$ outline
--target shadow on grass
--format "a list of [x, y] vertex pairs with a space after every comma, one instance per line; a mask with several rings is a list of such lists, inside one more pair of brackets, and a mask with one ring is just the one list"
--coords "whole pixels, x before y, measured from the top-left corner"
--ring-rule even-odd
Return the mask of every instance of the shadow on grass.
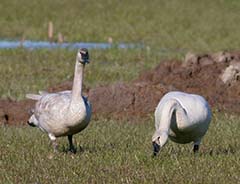
[[180, 147], [176, 148], [168, 148], [168, 150], [163, 152], [160, 151], [156, 157], [152, 157], [155, 158], [159, 156], [160, 155], [168, 156], [166, 155], [175, 156], [188, 156], [193, 155], [197, 157], [200, 156], [200, 157], [209, 156], [224, 156], [233, 155], [237, 153], [238, 152], [238, 148], [231, 145], [230, 145], [226, 147], [218, 147], [207, 149], [202, 147], [198, 152], [195, 153], [191, 150], [193, 149], [185, 149]]
[[200, 151], [200, 155], [208, 155], [213, 156], [228, 155], [235, 155], [233, 154], [237, 153], [237, 148], [232, 146], [233, 145], [228, 145], [230, 146], [223, 148], [225, 147], [221, 147], [213, 148], [209, 150], [204, 150]]
[[[81, 146], [82, 145], [76, 145], [76, 154], [88, 153], [92, 154], [96, 154], [100, 152], [107, 152], [105, 151], [109, 152], [109, 151], [113, 152], [117, 151], [117, 147], [116, 144], [112, 143], [104, 143], [106, 144], [99, 145], [93, 144], [89, 145], [85, 145]], [[64, 154], [72, 153], [69, 150], [69, 146], [67, 145], [60, 145], [62, 146], [58, 148], [60, 149], [58, 149], [60, 153], [66, 153]]]
[[230, 155], [235, 154], [237, 150], [231, 146], [227, 148], [222, 148], [212, 149], [208, 152], [206, 153], [212, 156], [217, 155]]

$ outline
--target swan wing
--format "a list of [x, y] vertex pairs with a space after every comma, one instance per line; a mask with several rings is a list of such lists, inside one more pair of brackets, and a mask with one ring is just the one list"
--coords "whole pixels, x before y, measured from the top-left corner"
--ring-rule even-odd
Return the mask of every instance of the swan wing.
[[38, 100], [36, 101], [40, 100], [43, 95], [50, 94], [46, 91], [39, 91], [39, 94], [26, 94], [26, 98], [34, 100]]
[[36, 105], [35, 109], [37, 113], [38, 111], [38, 115], [46, 115], [46, 114], [50, 116], [59, 116], [59, 114], [69, 106], [71, 97], [71, 93], [63, 93], [59, 92], [61, 93], [49, 93], [43, 96], [42, 97], [36, 104]]
[[72, 93], [71, 92], [70, 90], [65, 90], [67, 91], [63, 91], [56, 93], [49, 93], [46, 91], [39, 91], [39, 94], [26, 94], [26, 98], [34, 100], [38, 100], [37, 101], [41, 99], [44, 95], [53, 94], [64, 94], [68, 95]]
[[65, 126], [63, 125], [66, 120], [68, 116], [69, 105], [71, 100], [71, 93], [64, 94], [58, 93], [50, 93], [41, 97], [41, 99], [36, 103], [34, 111], [34, 114], [39, 123], [40, 128], [41, 127], [48, 132], [50, 131], [53, 132], [57, 132]]

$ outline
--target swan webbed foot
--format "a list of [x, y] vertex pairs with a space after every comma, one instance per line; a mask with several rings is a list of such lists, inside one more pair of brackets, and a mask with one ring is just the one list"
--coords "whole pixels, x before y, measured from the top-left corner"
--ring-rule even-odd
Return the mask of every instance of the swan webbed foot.
[[199, 150], [199, 145], [194, 145], [193, 150], [194, 153], [197, 153]]
[[76, 154], [77, 150], [74, 146], [73, 147], [69, 147], [68, 151], [72, 153]]

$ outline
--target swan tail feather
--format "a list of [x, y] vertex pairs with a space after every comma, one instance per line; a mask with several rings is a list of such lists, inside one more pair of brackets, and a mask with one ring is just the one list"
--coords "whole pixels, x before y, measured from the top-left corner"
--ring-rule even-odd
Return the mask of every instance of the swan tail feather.
[[26, 94], [26, 98], [34, 100], [39, 100], [42, 96], [43, 95], [31, 94]]
[[48, 92], [46, 91], [39, 91], [39, 94], [42, 95], [48, 94]]

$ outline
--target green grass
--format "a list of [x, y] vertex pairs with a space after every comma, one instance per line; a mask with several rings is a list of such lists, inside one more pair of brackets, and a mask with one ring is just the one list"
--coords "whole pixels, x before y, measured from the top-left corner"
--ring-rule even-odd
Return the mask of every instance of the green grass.
[[142, 0], [124, 0], [120, 1], [100, 0], [85, 0], [81, 1], [75, 0], [63, 0], [60, 2], [56, 0], [49, 1], [47, 0], [36, 1], [24, 0], [15, 0], [9, 1], [5, 0], [1, 0], [0, 9], [0, 37], [12, 39], [20, 39], [24, 36], [26, 39], [39, 40], [47, 40], [47, 32], [48, 22], [52, 21], [54, 25], [55, 40], [59, 31], [65, 36], [67, 41], [91, 41], [102, 42], [107, 41], [107, 37], [112, 37], [115, 42], [142, 42], [154, 49], [168, 48], [169, 49], [188, 49], [196, 51], [207, 51], [239, 48], [240, 44], [239, 39], [239, 34], [240, 26], [238, 23], [240, 20], [239, 14], [240, 6], [240, 2], [236, 0], [216, 0], [212, 1], [204, 0], [200, 1], [184, 0], [183, 1], [173, 0], [166, 1], [162, 0], [154, 0], [150, 1]]
[[[48, 87], [57, 85], [67, 80], [72, 80], [73, 78], [76, 54], [77, 50], [66, 50], [62, 49], [50, 50], [37, 50], [31, 51], [23, 49], [18, 49], [14, 50], [0, 50], [0, 96], [1, 98], [5, 98], [9, 97], [15, 99], [23, 99], [26, 93], [33, 92], [37, 92], [40, 90], [46, 90]], [[91, 63], [85, 67], [85, 79], [84, 84], [89, 87], [93, 87], [104, 84], [109, 84], [118, 81], [130, 81], [136, 78], [140, 72], [151, 68], [159, 62], [161, 56], [163, 58], [170, 58], [169, 54], [160, 54], [160, 56], [153, 56], [149, 53], [150, 51], [140, 49], [134, 50], [121, 50], [114, 48], [113, 49], [103, 50], [91, 50], [90, 55]]]
[[[101, 50], [91, 50], [90, 54], [93, 61], [86, 69], [86, 77], [85, 84], [90, 87], [94, 87], [98, 85], [112, 83], [118, 81], [130, 81], [136, 78], [140, 72], [156, 66], [161, 60], [165, 59], [174, 58], [183, 59], [185, 53], [191, 50], [197, 52], [219, 51], [225, 49], [239, 49], [240, 43], [238, 38], [240, 27], [238, 23], [240, 20], [239, 14], [240, 2], [235, 0], [195, 1], [186, 0], [180, 1], [176, 0], [164, 1], [155, 0], [151, 1], [137, 0], [110, 1], [100, 0], [78, 1], [74, 0], [68, 1], [64, 0], [60, 2], [55, 0], [49, 1], [43, 0], [39, 2], [27, 0], [13, 0], [11, 1], [1, 0], [0, 7], [0, 38], [5, 39], [21, 39], [24, 35], [25, 39], [38, 40], [47, 40], [47, 25], [50, 20], [54, 22], [55, 40], [58, 32], [63, 33], [67, 41], [106, 42], [108, 37], [112, 37], [115, 42], [125, 42], [142, 43], [146, 46], [144, 49], [122, 50], [117, 49]], [[0, 50], [0, 97], [4, 98], [23, 99], [25, 93], [46, 89], [50, 86], [55, 85], [72, 78], [76, 50], [55, 49], [51, 50], [44, 49], [32, 51], [21, 49], [14, 50]]]
[[[90, 50], [91, 63], [86, 66], [84, 83], [89, 87], [93, 87], [103, 84], [109, 84], [119, 81], [130, 81], [136, 78], [140, 72], [150, 69], [157, 65], [161, 60], [174, 58], [183, 59], [185, 53], [191, 50], [198, 53], [224, 50], [239, 49], [240, 21], [239, 13], [240, 7], [240, 2], [236, 0], [195, 1], [189, 0], [154, 0], [150, 1], [140, 0], [124, 0], [120, 1], [100, 0], [84, 0], [80, 1], [74, 0], [51, 1], [43, 0], [39, 1], [21, 0], [0, 0], [0, 39], [14, 39], [47, 40], [47, 28], [49, 20], [54, 22], [54, 39], [57, 39], [57, 33], [61, 32], [65, 37], [67, 41], [74, 42], [78, 41], [91, 42], [106, 42], [108, 37], [112, 37], [114, 42], [120, 42], [143, 43], [146, 47], [142, 49], [127, 49]], [[87, 129], [74, 137], [77, 145], [83, 147], [84, 151], [73, 155], [65, 153], [67, 142], [64, 138], [59, 139], [60, 153], [54, 155], [47, 136], [37, 129], [26, 127], [0, 127], [0, 183], [143, 183], [240, 183], [240, 151], [239, 135], [240, 125], [239, 116], [233, 116], [222, 113], [214, 113], [214, 117], [209, 130], [204, 139], [198, 155], [193, 155], [191, 151], [192, 145], [180, 145], [169, 142], [157, 158], [151, 158], [151, 137], [154, 130], [153, 117], [141, 121], [137, 124], [130, 122], [105, 119], [93, 120]], [[27, 50], [21, 48], [13, 50], [0, 50], [0, 98], [24, 99], [26, 93], [46, 89], [61, 82], [72, 79], [75, 60], [76, 50], [56, 49]]]
[[54, 154], [47, 136], [38, 129], [27, 127], [2, 127], [0, 130], [0, 142], [1, 146], [0, 153], [0, 179], [1, 183], [105, 183], [239, 183], [240, 178], [240, 137], [239, 130], [240, 122], [238, 117], [225, 114], [215, 114], [211, 125], [201, 145], [199, 154], [195, 155], [191, 152], [192, 148], [192, 144], [180, 145], [169, 141], [156, 158], [152, 158], [151, 137], [154, 131], [153, 120], [145, 121], [134, 124], [130, 122], [120, 122], [103, 119], [92, 121], [88, 128], [81, 133], [74, 136], [75, 144], [82, 147], [84, 151], [79, 151], [74, 155], [65, 152], [68, 146], [66, 138], [59, 138], [59, 153]]
[[[239, 11], [240, 7], [240, 2], [236, 0], [217, 0], [209, 2], [208, 0], [197, 1], [185, 0], [181, 1], [175, 0], [164, 1], [154, 0], [150, 1], [138, 0], [107, 1], [103, 0], [96, 1], [92, 0], [87, 1], [67, 0], [58, 1], [54, 0], [50, 2], [46, 0], [40, 2], [27, 0], [13, 0], [11, 1], [1, 0], [0, 7], [0, 39], [19, 39], [23, 38], [33, 40], [47, 40], [47, 26], [50, 19], [54, 24], [54, 39], [56, 39], [59, 31], [66, 37], [66, 41], [106, 42], [108, 37], [112, 37], [115, 42], [125, 42], [142, 43], [146, 46], [144, 49], [124, 50], [114, 49], [104, 50], [91, 50], [90, 53], [93, 61], [86, 69], [86, 77], [85, 84], [90, 87], [99, 85], [112, 83], [118, 81], [130, 81], [138, 76], [139, 72], [146, 70], [153, 67], [162, 60], [168, 58], [174, 58], [183, 59], [185, 53], [191, 50], [197, 52], [205, 52], [235, 49], [239, 49], [240, 45], [239, 37], [240, 23]], [[63, 49], [27, 51], [23, 49], [15, 50], [0, 50], [0, 97], [4, 98], [9, 97], [15, 99], [23, 99], [26, 92], [36, 92], [57, 84], [72, 78], [76, 50], [72, 51]]]

